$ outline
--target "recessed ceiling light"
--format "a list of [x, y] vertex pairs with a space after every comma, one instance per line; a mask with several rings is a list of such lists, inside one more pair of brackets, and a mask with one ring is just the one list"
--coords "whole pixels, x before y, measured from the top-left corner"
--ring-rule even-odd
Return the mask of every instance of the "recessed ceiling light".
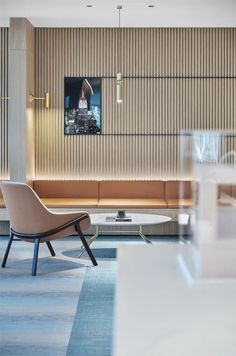
[[147, 6], [150, 8], [154, 8], [156, 6], [152, 4], [151, 4]]
[[93, 5], [89, 4], [85, 6], [89, 8], [93, 7]]

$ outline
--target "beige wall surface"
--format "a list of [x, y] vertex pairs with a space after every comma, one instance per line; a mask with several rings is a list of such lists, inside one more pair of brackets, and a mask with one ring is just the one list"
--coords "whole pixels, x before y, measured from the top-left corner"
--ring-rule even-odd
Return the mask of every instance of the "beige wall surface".
[[[9, 175], [8, 152], [8, 99], [0, 100], [0, 180], [9, 179]], [[0, 97], [8, 97], [8, 40], [9, 32], [8, 28], [0, 28]]]
[[[119, 42], [118, 29], [54, 28], [36, 28], [36, 94], [40, 96], [46, 91], [51, 92], [51, 109], [45, 110], [42, 102], [36, 103], [36, 178], [99, 179], [175, 179], [181, 176], [179, 169], [179, 133], [181, 129], [228, 129], [232, 130], [236, 128], [235, 112], [236, 106], [236, 29], [213, 28], [205, 29], [161, 29], [157, 28], [121, 29]], [[64, 136], [64, 80], [65, 76], [102, 76], [102, 136]], [[121, 59], [121, 68], [124, 78], [124, 102], [120, 105], [116, 104], [116, 92], [115, 79], [119, 54]]]

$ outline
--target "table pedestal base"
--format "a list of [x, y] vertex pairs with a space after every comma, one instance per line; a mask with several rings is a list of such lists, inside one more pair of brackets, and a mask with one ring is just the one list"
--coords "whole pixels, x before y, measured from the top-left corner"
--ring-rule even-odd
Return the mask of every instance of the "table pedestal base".
[[[120, 234], [121, 231], [103, 231], [99, 230], [99, 226], [96, 226], [96, 231], [95, 233], [87, 242], [89, 246], [97, 239], [99, 235], [104, 234], [108, 234], [115, 235]], [[132, 230], [126, 231], [122, 230], [122, 233], [128, 233], [126, 234], [134, 233], [139, 235], [146, 243], [151, 244], [152, 244], [151, 240], [146, 236], [144, 235], [142, 230], [142, 226], [140, 224], [139, 229], [140, 230], [134, 231], [130, 231]], [[78, 257], [81, 257], [85, 251], [84, 247], [82, 244], [81, 249], [82, 250]]]

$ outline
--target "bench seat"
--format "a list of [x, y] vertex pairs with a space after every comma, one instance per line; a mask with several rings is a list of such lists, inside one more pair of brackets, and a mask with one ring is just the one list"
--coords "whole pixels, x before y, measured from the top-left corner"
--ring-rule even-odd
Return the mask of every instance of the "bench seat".
[[[180, 199], [179, 192], [179, 181], [88, 181], [68, 181], [55, 181], [39, 180], [33, 182], [33, 188], [45, 205], [49, 208], [90, 209], [88, 208], [113, 209], [177, 209], [181, 207], [188, 208], [192, 206], [191, 193], [191, 182], [184, 182], [185, 191], [184, 192], [184, 199]], [[0, 195], [0, 208], [6, 208], [3, 199]]]
[[0, 197], [0, 208], [5, 208], [5, 204], [3, 199], [4, 198]]
[[163, 199], [140, 199], [142, 198], [137, 199], [131, 198], [127, 199], [121, 198], [123, 199], [111, 198], [100, 198], [98, 202], [98, 208], [107, 208], [120, 209], [124, 209], [131, 208], [129, 209], [151, 208], [155, 209], [160, 208], [167, 208], [167, 202]]
[[183, 208], [188, 208], [192, 206], [193, 204], [193, 200], [189, 198], [184, 198], [186, 199], [167, 199], [167, 207], [170, 208], [174, 209]]
[[[168, 200], [160, 199], [105, 199], [95, 199], [89, 198], [85, 199], [81, 198], [41, 198], [44, 204], [49, 208], [109, 208], [118, 209], [127, 208], [134, 209], [147, 208], [152, 209], [159, 208], [157, 209], [165, 208], [179, 209], [180, 207], [187, 208], [192, 206], [192, 199], [166, 199]], [[0, 208], [5, 208], [5, 204], [2, 197], [0, 200]]]
[[49, 208], [97, 208], [98, 206], [98, 199], [88, 198], [41, 198], [41, 199], [45, 205]]

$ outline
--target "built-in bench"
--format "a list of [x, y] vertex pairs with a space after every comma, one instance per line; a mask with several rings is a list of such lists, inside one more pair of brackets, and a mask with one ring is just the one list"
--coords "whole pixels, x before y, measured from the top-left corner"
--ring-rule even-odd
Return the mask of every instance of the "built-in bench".
[[98, 208], [99, 192], [99, 181], [51, 181], [38, 180], [33, 182], [33, 188], [38, 195], [42, 200], [47, 207], [52, 208]]
[[[33, 188], [48, 208], [61, 208], [113, 209], [179, 209], [180, 207], [187, 208], [191, 207], [192, 203], [191, 181], [111, 181], [69, 180], [37, 180], [33, 182]], [[236, 199], [236, 185], [221, 185], [219, 189], [219, 200], [224, 194]], [[0, 191], [0, 210], [5, 208], [4, 201]], [[180, 186], [182, 182], [182, 193], [180, 198]]]
[[[33, 188], [48, 208], [64, 208], [71, 209], [75, 208], [82, 209], [111, 209], [115, 210], [120, 209], [164, 210], [168, 209], [168, 214], [170, 210], [178, 212], [179, 208], [189, 209], [193, 203], [193, 192], [196, 187], [196, 183], [189, 181], [140, 181], [136, 180], [132, 181], [88, 181], [77, 180], [71, 181], [56, 181], [38, 180], [33, 182]], [[236, 185], [220, 185], [218, 189], [218, 199], [219, 205], [232, 205], [232, 201], [236, 198]], [[177, 219], [177, 212], [175, 216]]]
[[[135, 212], [158, 214], [170, 216], [173, 220], [169, 223], [156, 226], [145, 227], [145, 234], [174, 235], [178, 234], [178, 213], [180, 206], [188, 208], [191, 206], [191, 182], [184, 182], [184, 199], [180, 199], [179, 190], [180, 182], [176, 181], [109, 181], [48, 181], [38, 180], [33, 182], [33, 187], [46, 206], [52, 209], [84, 209], [91, 213], [98, 212], [116, 211], [119, 209]], [[122, 232], [122, 228], [118, 231]]]
[[[87, 210], [89, 213], [111, 211], [115, 211], [121, 209], [132, 211], [138, 210], [145, 213], [149, 212], [170, 216], [172, 219], [171, 223], [165, 224], [158, 228], [161, 234], [177, 234], [177, 224], [179, 208], [190, 210], [192, 203], [192, 189], [190, 181], [117, 181], [67, 180], [35, 180], [32, 187], [47, 207], [56, 210], [67, 210], [76, 209]], [[228, 196], [236, 198], [236, 186], [226, 185], [222, 185], [219, 189], [219, 200], [223, 205], [227, 205], [227, 201], [222, 199], [222, 194]], [[7, 211], [2, 197], [0, 195], [0, 221], [8, 221]], [[182, 191], [180, 198], [180, 190]]]
[[5, 204], [2, 196], [1, 189], [0, 192], [0, 209], [3, 208], [5, 208]]
[[192, 203], [191, 196], [191, 182], [184, 182], [184, 199], [180, 199], [179, 192], [180, 181], [48, 181], [38, 180], [33, 182], [33, 188], [38, 195], [47, 207], [52, 208], [76, 208], [127, 209], [163, 209], [172, 208], [176, 209], [181, 206], [186, 207], [190, 207]]

